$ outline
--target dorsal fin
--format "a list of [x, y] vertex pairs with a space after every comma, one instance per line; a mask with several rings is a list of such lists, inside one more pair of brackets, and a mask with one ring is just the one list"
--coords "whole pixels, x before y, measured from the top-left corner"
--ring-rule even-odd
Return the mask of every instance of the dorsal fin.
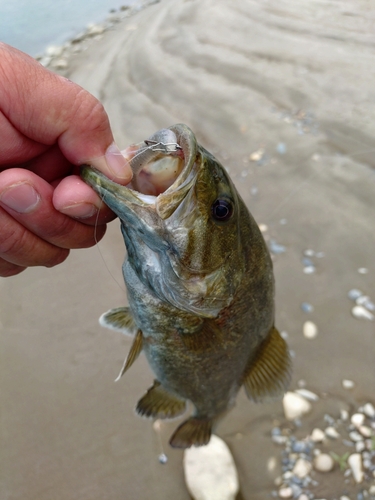
[[133, 335], [137, 332], [137, 327], [132, 316], [129, 307], [120, 307], [112, 309], [101, 315], [99, 319], [99, 323], [103, 326], [120, 332], [129, 335]]
[[272, 327], [267, 338], [262, 343], [255, 357], [251, 359], [245, 371], [243, 384], [247, 395], [250, 399], [256, 402], [263, 401], [268, 398], [273, 398], [282, 395], [286, 390], [291, 377], [291, 360], [287, 345], [276, 328]]
[[143, 345], [143, 338], [142, 331], [138, 330], [131, 347], [127, 357], [124, 362], [123, 366], [118, 376], [115, 380], [115, 382], [119, 380], [130, 367], [138, 357], [142, 349]]

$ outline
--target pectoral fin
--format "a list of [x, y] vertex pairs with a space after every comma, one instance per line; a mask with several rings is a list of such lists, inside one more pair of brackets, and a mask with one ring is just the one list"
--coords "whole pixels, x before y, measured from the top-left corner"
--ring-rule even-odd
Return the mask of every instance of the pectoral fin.
[[173, 418], [184, 413], [186, 409], [186, 404], [185, 400], [181, 399], [167, 391], [156, 379], [154, 384], [138, 402], [136, 408], [137, 413], [145, 417], [162, 418]]
[[142, 331], [138, 330], [131, 347], [127, 357], [124, 362], [123, 366], [118, 376], [115, 380], [115, 382], [119, 380], [130, 367], [138, 357], [142, 349], [143, 345], [143, 340]]
[[129, 307], [120, 307], [112, 309], [101, 315], [99, 319], [99, 323], [103, 326], [114, 330], [119, 331], [124, 334], [133, 336], [137, 332], [137, 327], [132, 316]]
[[273, 398], [282, 395], [286, 390], [291, 377], [291, 360], [287, 345], [276, 328], [272, 327], [268, 336], [261, 345], [255, 357], [251, 359], [244, 375], [244, 386], [247, 396], [252, 400], [256, 402], [263, 401], [268, 398]]
[[177, 448], [189, 448], [192, 446], [205, 446], [210, 440], [212, 429], [213, 421], [210, 419], [191, 417], [179, 426], [172, 436], [169, 442], [172, 447]]

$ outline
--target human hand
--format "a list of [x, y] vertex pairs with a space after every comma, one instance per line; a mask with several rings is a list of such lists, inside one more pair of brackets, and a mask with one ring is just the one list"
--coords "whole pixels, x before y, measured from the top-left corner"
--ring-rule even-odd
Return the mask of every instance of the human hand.
[[29, 266], [41, 265], [51, 267], [65, 261], [70, 249], [92, 247], [105, 233], [106, 223], [115, 217], [94, 192], [77, 176], [79, 164], [89, 163], [117, 182], [127, 184], [131, 179], [132, 174], [127, 162], [115, 145], [106, 112], [98, 100], [82, 88], [68, 80], [47, 70], [31, 57], [0, 42], [0, 276], [11, 276], [19, 273]]

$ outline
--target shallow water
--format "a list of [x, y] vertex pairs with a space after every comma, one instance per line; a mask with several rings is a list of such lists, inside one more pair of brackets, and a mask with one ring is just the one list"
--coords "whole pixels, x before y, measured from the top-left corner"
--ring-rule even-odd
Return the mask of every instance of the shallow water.
[[123, 5], [132, 5], [135, 0], [26, 0], [0, 0], [0, 40], [21, 50], [33, 56], [42, 53], [47, 46], [62, 44], [75, 35], [84, 30], [89, 23], [97, 23], [103, 21], [111, 9], [117, 9]]

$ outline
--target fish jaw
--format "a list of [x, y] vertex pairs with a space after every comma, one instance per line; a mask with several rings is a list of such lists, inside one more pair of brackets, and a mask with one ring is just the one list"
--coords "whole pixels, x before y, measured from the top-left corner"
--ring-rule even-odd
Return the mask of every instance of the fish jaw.
[[103, 202], [118, 216], [121, 221], [131, 232], [142, 236], [142, 240], [154, 251], [165, 251], [168, 247], [168, 243], [160, 233], [161, 229], [160, 218], [156, 211], [155, 202], [156, 198], [154, 196], [144, 195], [126, 187], [116, 183], [108, 178], [102, 173], [89, 165], [83, 165], [80, 170], [80, 174], [83, 180], [101, 197]]

